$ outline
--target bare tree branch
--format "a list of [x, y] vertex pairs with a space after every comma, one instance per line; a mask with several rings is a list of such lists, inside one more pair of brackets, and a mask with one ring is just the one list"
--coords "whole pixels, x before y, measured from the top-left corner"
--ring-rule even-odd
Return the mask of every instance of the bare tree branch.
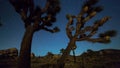
[[60, 31], [58, 27], [54, 27], [53, 29], [46, 28], [48, 27], [44, 27], [41, 29], [45, 29], [43, 30], [53, 33], [59, 32]]

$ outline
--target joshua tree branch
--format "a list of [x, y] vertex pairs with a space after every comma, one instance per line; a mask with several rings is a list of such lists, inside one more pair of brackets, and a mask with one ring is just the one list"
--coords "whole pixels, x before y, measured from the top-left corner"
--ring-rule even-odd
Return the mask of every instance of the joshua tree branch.
[[86, 38], [85, 40], [90, 42], [97, 43], [106, 43], [110, 42], [110, 39], [108, 39], [105, 37], [103, 38]]
[[82, 16], [84, 12], [82, 12], [78, 15], [77, 20], [76, 31], [76, 35], [78, 35], [80, 33], [81, 29], [82, 28], [83, 28], [85, 23], [89, 20], [96, 15], [97, 12], [96, 11], [92, 11], [94, 12], [90, 12], [92, 13], [86, 17], [87, 18], [82, 19]]
[[97, 29], [109, 20], [111, 18], [107, 16], [105, 17], [104, 17], [100, 20], [95, 22], [92, 28], [94, 28], [92, 30], [88, 35], [88, 37], [91, 37], [99, 30]]
[[47, 2], [45, 6], [42, 10], [41, 12], [43, 13], [46, 12], [50, 5], [50, 2], [47, 0]]
[[102, 38], [87, 38], [86, 40], [90, 42], [99, 42], [105, 40]]
[[47, 27], [43, 27], [43, 28], [45, 31], [49, 31], [49, 32], [53, 33], [53, 29], [48, 29]]
[[72, 30], [70, 29], [70, 25], [74, 22], [72, 21], [74, 20], [70, 19], [66, 26], [66, 32], [69, 39], [73, 38], [72, 37]]
[[79, 31], [79, 35], [83, 34], [88, 31], [92, 31], [93, 29], [93, 27], [91, 26], [86, 26], [84, 29]]
[[46, 27], [41, 28], [44, 29], [46, 31], [48, 31], [52, 33], [59, 32], [60, 31], [58, 27], [54, 27], [53, 29], [50, 29]]
[[84, 29], [79, 31], [79, 35], [81, 35], [88, 31], [92, 31], [86, 36], [84, 36], [84, 38], [77, 38], [77, 41], [85, 40], [83, 39], [86, 38], [86, 37], [89, 38], [93, 36], [93, 35], [97, 33], [99, 27], [101, 26], [111, 18], [107, 16], [98, 21], [95, 21], [94, 25], [92, 26], [85, 27]]

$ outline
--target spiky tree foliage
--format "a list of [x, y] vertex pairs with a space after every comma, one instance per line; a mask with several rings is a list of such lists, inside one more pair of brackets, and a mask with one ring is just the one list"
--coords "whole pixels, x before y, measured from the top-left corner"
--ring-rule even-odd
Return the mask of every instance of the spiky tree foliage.
[[9, 0], [9, 1], [15, 9], [18, 14], [20, 15], [22, 20], [23, 20], [25, 28], [25, 32], [24, 36], [22, 40], [20, 51], [19, 61], [18, 66], [20, 68], [30, 68], [30, 60], [31, 48], [31, 44], [33, 35], [36, 31], [43, 30], [48, 31], [52, 33], [58, 32], [60, 30], [56, 27], [52, 29], [48, 28], [52, 26], [55, 21], [56, 23], [56, 14], [60, 11], [60, 7], [59, 0], [47, 0], [46, 3], [45, 7], [43, 8], [42, 8], [39, 6], [35, 6], [34, 4], [34, 0]]
[[[76, 16], [68, 14], [66, 16], [67, 19], [69, 20], [66, 26], [66, 33], [68, 37], [70, 40], [67, 47], [66, 48], [61, 57], [58, 61], [58, 64], [60, 68], [64, 68], [65, 63], [65, 59], [67, 58], [70, 53], [70, 51], [75, 49], [76, 47], [76, 41], [87, 41], [95, 43], [97, 42], [100, 43], [106, 43], [110, 42], [110, 38], [114, 36], [115, 36], [116, 32], [114, 30], [105, 32], [106, 33], [102, 33], [96, 38], [93, 37], [97, 32], [100, 27], [110, 19], [110, 17], [108, 16], [106, 16], [99, 20], [95, 21], [93, 25], [85, 26], [86, 23], [95, 16], [95, 15], [103, 10], [103, 7], [102, 6], [98, 6], [94, 5], [99, 1], [97, 0], [87, 0], [82, 7], [82, 8], [79, 14]], [[78, 22], [74, 22], [75, 19]]]

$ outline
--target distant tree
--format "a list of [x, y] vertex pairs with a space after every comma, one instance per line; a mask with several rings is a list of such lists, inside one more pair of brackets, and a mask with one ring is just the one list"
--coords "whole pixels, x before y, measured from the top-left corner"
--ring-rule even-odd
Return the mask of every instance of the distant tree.
[[[95, 43], [97, 42], [100, 43], [108, 43], [110, 42], [110, 38], [115, 36], [116, 35], [116, 31], [112, 30], [108, 31], [104, 33], [99, 34], [99, 36], [97, 38], [93, 37], [97, 32], [99, 28], [100, 27], [111, 18], [108, 16], [106, 16], [99, 20], [95, 21], [93, 25], [87, 25], [86, 22], [87, 22], [95, 16], [95, 15], [103, 10], [103, 7], [102, 6], [98, 6], [94, 5], [99, 1], [97, 0], [86, 0], [86, 1], [82, 7], [82, 8], [79, 14], [76, 16], [68, 14], [67, 13], [66, 17], [69, 21], [66, 26], [66, 33], [67, 35], [70, 40], [68, 44], [68, 45], [64, 51], [62, 55], [58, 61], [59, 68], [64, 68], [65, 63], [65, 59], [69, 56], [71, 50], [74, 50], [74, 47], [76, 47], [76, 41], [87, 41]], [[76, 19], [76, 23], [75, 25], [74, 19]]]
[[32, 38], [34, 33], [40, 30], [43, 30], [48, 31], [52, 33], [58, 32], [59, 31], [58, 27], [56, 27], [52, 29], [48, 28], [52, 26], [55, 21], [56, 23], [56, 14], [60, 11], [60, 7], [59, 0], [47, 0], [46, 3], [45, 7], [43, 8], [42, 8], [39, 6], [35, 6], [34, 4], [34, 0], [9, 0], [10, 4], [12, 4], [12, 5], [15, 9], [18, 14], [20, 15], [22, 20], [23, 20], [25, 28], [25, 33], [22, 40], [21, 44], [20, 53], [19, 59], [18, 68], [30, 68], [30, 60], [31, 48]]
[[0, 19], [0, 27], [3, 25], [1, 21], [1, 16]]
[[89, 49], [88, 48], [87, 53], [90, 53], [94, 51], [90, 49]]
[[65, 49], [63, 48], [61, 49], [60, 50], [61, 55], [62, 55]]
[[0, 21], [0, 26], [1, 28], [2, 24]]
[[51, 59], [53, 59], [51, 58], [55, 55], [51, 52], [48, 52], [46, 56]]
[[2, 26], [1, 22], [0, 21], [0, 26]]

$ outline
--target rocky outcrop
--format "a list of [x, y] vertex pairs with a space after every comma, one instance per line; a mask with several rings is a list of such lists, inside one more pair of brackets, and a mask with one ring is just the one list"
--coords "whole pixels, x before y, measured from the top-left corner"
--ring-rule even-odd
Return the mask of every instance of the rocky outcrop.
[[120, 55], [120, 50], [114, 49], [102, 49], [104, 50], [100, 50], [99, 52], [102, 56], [102, 54], [107, 54], [105, 55], [110, 54], [116, 54]]
[[11, 48], [4, 50], [0, 50], [0, 57], [5, 57], [3, 58], [8, 57], [17, 57], [18, 55], [18, 50], [15, 48]]
[[10, 49], [0, 50], [0, 68], [17, 68], [17, 62], [18, 54], [18, 50], [15, 48], [8, 48]]
[[81, 56], [81, 62], [83, 67], [86, 68], [119, 68], [120, 66], [120, 50], [118, 49], [101, 49], [103, 50], [95, 51], [89, 50], [81, 55], [80, 58]]

